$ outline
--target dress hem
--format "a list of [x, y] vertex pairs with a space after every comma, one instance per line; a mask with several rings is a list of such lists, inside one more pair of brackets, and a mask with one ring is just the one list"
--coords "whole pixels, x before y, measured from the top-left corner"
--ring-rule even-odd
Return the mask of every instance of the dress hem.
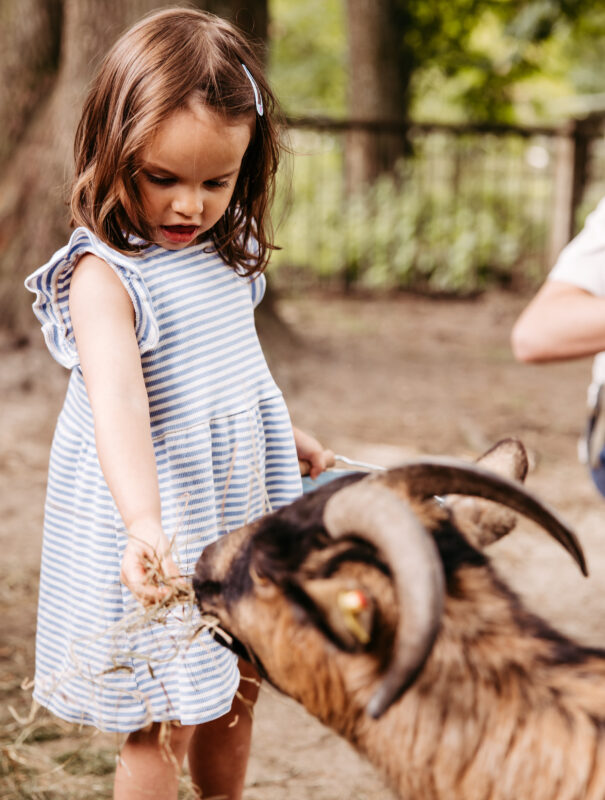
[[140, 721], [134, 722], [130, 725], [126, 724], [122, 726], [111, 726], [103, 725], [90, 719], [84, 719], [82, 715], [71, 715], [67, 712], [63, 713], [53, 708], [51, 704], [48, 704], [34, 692], [33, 699], [39, 706], [54, 716], [72, 725], [92, 727], [103, 733], [127, 734], [136, 732], [145, 728], [152, 723], [159, 722], [174, 722], [184, 726], [195, 726], [210, 722], [226, 715], [231, 710], [239, 683], [239, 679], [230, 701], [212, 709], [209, 713], [193, 720], [184, 721], [181, 717], [169, 714], [165, 715], [151, 714]]

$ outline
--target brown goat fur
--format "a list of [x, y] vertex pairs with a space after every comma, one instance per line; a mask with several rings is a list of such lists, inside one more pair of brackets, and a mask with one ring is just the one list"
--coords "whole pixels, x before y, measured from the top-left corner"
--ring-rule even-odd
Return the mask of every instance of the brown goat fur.
[[[446, 507], [458, 498], [446, 498], [445, 508], [432, 500], [407, 499], [410, 506], [435, 539], [444, 568], [446, 591], [439, 633], [414, 683], [376, 720], [365, 711], [390, 659], [399, 613], [390, 571], [370, 545], [352, 539], [332, 541], [321, 527], [322, 509], [330, 495], [329, 486], [209, 547], [198, 563], [194, 584], [201, 610], [215, 614], [238, 648], [245, 650], [267, 679], [364, 753], [404, 800], [605, 800], [605, 652], [580, 648], [525, 610], [516, 596], [496, 576], [484, 555], [468, 544], [454, 525]], [[342, 592], [361, 591], [372, 613], [367, 621], [370, 643], [352, 642], [336, 600]], [[471, 519], [493, 519], [494, 509], [477, 500], [479, 511]]]

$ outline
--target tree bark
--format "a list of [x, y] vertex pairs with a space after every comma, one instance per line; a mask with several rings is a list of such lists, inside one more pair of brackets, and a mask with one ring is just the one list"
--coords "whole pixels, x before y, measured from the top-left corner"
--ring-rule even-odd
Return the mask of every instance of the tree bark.
[[[0, 326], [18, 338], [27, 333], [33, 320], [30, 309], [31, 297], [22, 286], [24, 277], [47, 259], [57, 248], [66, 243], [69, 232], [68, 190], [72, 176], [72, 151], [74, 134], [87, 86], [96, 66], [109, 47], [126, 28], [146, 13], [167, 5], [158, 0], [5, 0], [0, 0], [0, 123], [3, 134], [0, 146], [0, 165], [3, 169], [0, 181]], [[207, 2], [200, 0], [193, 4], [205, 9]]]
[[0, 142], [0, 166], [3, 166], [23, 135], [29, 121], [46, 95], [58, 68], [59, 47], [62, 16], [62, 5], [60, 0], [22, 0], [18, 3], [10, 0], [0, 0], [0, 116], [0, 128], [2, 135]]
[[263, 50], [261, 54], [264, 59], [264, 52], [268, 38], [269, 18], [268, 0], [207, 0], [204, 5], [207, 10], [218, 15], [230, 20], [262, 46]]
[[[406, 121], [408, 101], [408, 77], [401, 74], [400, 15], [398, 5], [392, 0], [347, 0], [347, 14], [349, 39], [349, 114], [351, 119], [363, 122], [383, 121], [402, 124]], [[391, 169], [397, 158], [405, 152], [405, 135], [394, 133], [381, 136], [361, 127], [348, 134], [346, 146], [346, 172], [349, 191], [355, 191], [370, 183], [383, 171]]]

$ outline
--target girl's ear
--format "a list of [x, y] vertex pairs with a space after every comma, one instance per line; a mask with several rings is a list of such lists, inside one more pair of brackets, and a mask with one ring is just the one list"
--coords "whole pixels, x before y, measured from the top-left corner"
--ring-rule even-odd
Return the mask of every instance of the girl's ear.
[[116, 190], [120, 201], [125, 211], [128, 218], [132, 218], [133, 209], [131, 201], [126, 188], [121, 178], [116, 178]]
[[117, 177], [115, 183], [115, 193], [122, 207], [123, 211], [121, 215], [120, 223], [126, 230], [127, 235], [134, 233], [140, 234], [140, 230], [144, 222], [141, 218], [141, 213], [133, 201], [132, 195], [134, 187], [129, 191], [121, 177]]

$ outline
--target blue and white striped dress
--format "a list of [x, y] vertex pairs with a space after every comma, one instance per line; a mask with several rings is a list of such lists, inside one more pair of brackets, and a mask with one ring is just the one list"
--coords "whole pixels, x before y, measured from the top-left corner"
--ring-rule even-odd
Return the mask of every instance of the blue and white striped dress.
[[126, 256], [112, 249], [84, 228], [77, 228], [66, 246], [26, 280], [26, 287], [37, 295], [33, 307], [52, 355], [71, 372], [66, 399], [58, 421], [51, 452], [45, 518], [36, 649], [35, 699], [60, 717], [109, 731], [133, 732], [153, 720], [178, 720], [183, 724], [198, 724], [228, 712], [239, 681], [236, 659], [204, 632], [192, 639], [196, 611], [172, 612], [164, 623], [127, 624], [141, 609], [118, 577], [127, 537], [125, 528], [102, 474], [96, 453], [92, 415], [81, 372], [69, 316], [68, 295], [73, 266], [84, 253], [92, 252], [107, 262], [122, 281], [134, 304], [136, 331], [150, 403], [152, 434], [159, 474], [164, 531], [176, 537], [175, 557], [182, 573], [190, 576], [203, 547], [223, 534], [295, 498], [302, 491], [291, 424], [284, 400], [268, 369], [256, 335], [252, 310], [264, 293], [264, 276], [250, 282], [225, 265], [216, 252], [206, 253], [202, 244], [171, 252], [153, 244], [140, 255]]

